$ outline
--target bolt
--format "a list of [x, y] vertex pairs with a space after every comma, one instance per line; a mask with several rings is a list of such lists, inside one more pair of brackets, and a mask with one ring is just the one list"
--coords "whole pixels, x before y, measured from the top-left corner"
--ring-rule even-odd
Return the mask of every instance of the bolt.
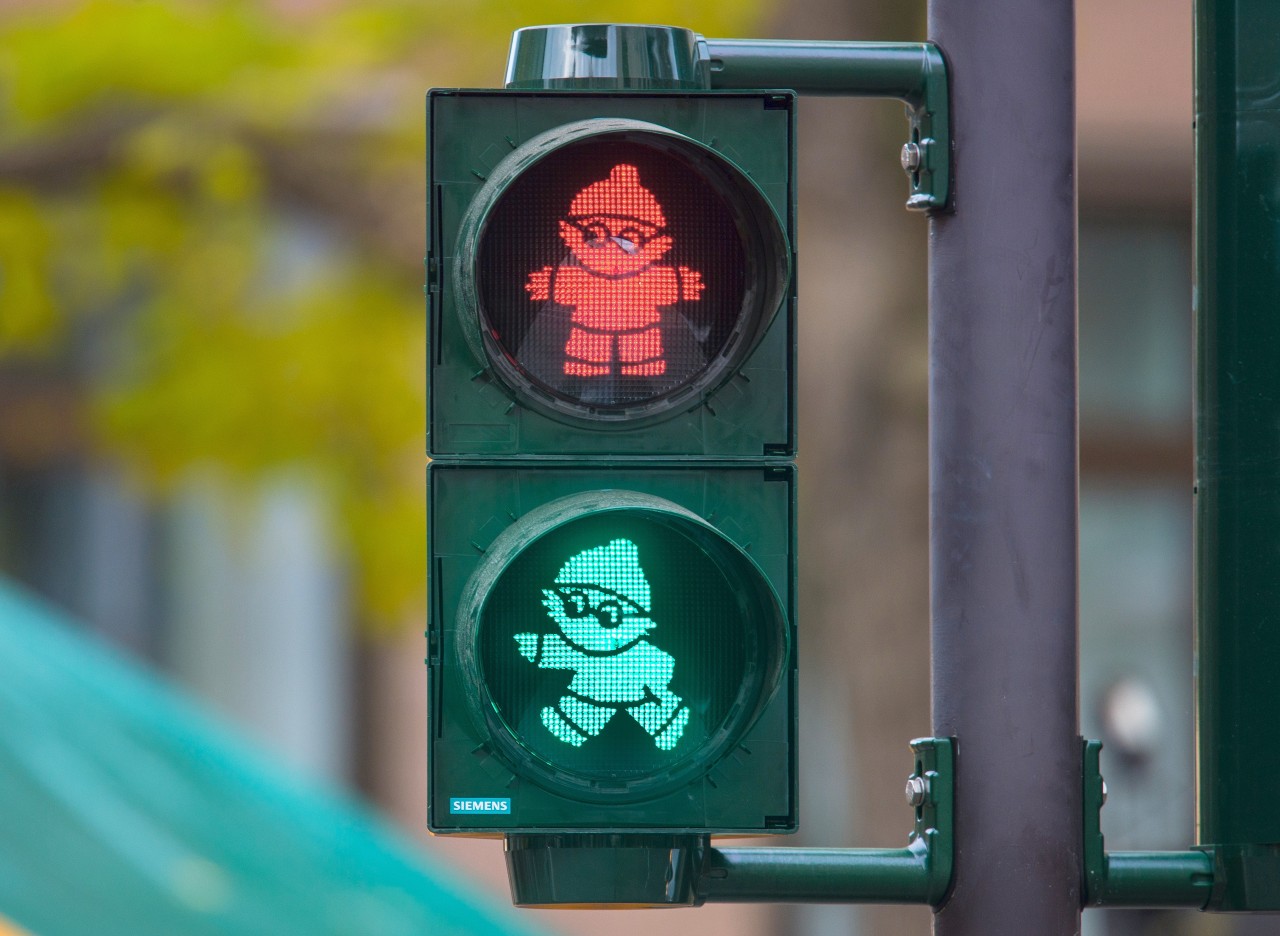
[[915, 142], [909, 142], [903, 145], [900, 155], [900, 160], [903, 170], [907, 172], [913, 172], [919, 169], [922, 161], [922, 151], [920, 145]]
[[1105, 805], [1108, 798], [1108, 786], [1104, 778], [1101, 785], [1101, 804]]
[[905, 794], [908, 805], [912, 807], [918, 807], [923, 805], [926, 799], [928, 791], [928, 783], [924, 778], [912, 775], [907, 781], [905, 788]]

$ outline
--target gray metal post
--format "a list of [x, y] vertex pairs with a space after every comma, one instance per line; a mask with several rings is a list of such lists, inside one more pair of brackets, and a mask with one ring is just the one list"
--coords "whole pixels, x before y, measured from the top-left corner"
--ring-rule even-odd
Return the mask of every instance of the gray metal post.
[[930, 424], [933, 732], [957, 738], [955, 877], [951, 897], [935, 918], [936, 936], [1060, 935], [1079, 932], [1081, 893], [1081, 749], [1078, 737], [1077, 618], [1076, 201], [1074, 111], [1074, 4], [1069, 0], [929, 0], [929, 32], [949, 62], [955, 147], [954, 214], [933, 218], [930, 245]]

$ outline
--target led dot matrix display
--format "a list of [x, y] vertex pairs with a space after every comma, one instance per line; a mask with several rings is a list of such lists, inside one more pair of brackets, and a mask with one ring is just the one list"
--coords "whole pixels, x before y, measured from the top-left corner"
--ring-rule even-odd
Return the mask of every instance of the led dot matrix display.
[[572, 412], [619, 416], [672, 401], [685, 389], [713, 387], [748, 351], [778, 307], [781, 255], [760, 263], [763, 200], [721, 160], [687, 141], [634, 131], [591, 137], [558, 147], [523, 170], [492, 205], [479, 238], [476, 267], [481, 332], [494, 362], [512, 383], [532, 386], [539, 398], [554, 400]]
[[474, 646], [478, 673], [487, 695], [475, 712], [498, 747], [518, 769], [587, 798], [645, 796], [688, 780], [687, 768], [726, 752], [776, 685], [779, 654], [787, 639], [778, 604], [752, 563], [707, 528], [663, 513], [643, 509], [587, 514], [554, 527], [509, 558], [461, 639]]
[[543, 634], [523, 633], [515, 635], [520, 653], [542, 669], [567, 670], [573, 674], [564, 696], [541, 710], [542, 721], [552, 735], [577, 748], [598, 735], [615, 715], [627, 714], [653, 736], [657, 748], [671, 751], [681, 739], [689, 714], [687, 706], [669, 688], [676, 660], [646, 639], [647, 632], [656, 625], [650, 616], [650, 587], [638, 560], [638, 549], [633, 541], [621, 538], [571, 556], [557, 575], [554, 589], [543, 589], [543, 603], [557, 631]]
[[[428, 599], [428, 827], [449, 834], [779, 832], [795, 829], [794, 498], [794, 284], [792, 276], [795, 98], [788, 92], [632, 92], [438, 89], [428, 94]], [[489, 811], [458, 808], [457, 803], [499, 804]]]

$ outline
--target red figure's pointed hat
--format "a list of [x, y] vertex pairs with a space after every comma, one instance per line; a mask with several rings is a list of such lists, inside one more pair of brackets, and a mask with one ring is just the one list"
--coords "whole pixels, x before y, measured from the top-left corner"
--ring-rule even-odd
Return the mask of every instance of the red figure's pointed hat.
[[609, 216], [639, 220], [660, 228], [665, 226], [666, 222], [660, 205], [649, 190], [640, 183], [638, 171], [633, 165], [617, 164], [611, 171], [608, 179], [591, 184], [576, 195], [570, 207], [570, 217], [581, 218], [596, 216]]

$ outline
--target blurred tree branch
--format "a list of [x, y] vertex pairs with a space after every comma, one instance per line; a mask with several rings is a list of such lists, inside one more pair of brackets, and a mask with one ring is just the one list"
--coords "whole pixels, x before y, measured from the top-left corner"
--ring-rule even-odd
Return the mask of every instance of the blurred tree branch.
[[122, 112], [89, 114], [80, 122], [71, 126], [62, 127], [33, 139], [26, 139], [0, 149], [0, 184], [26, 187], [45, 192], [55, 191], [105, 165], [112, 157], [121, 139], [153, 118], [153, 113]]
[[[299, 464], [325, 483], [342, 518], [365, 618], [391, 626], [411, 618], [423, 601], [423, 458], [425, 325], [421, 302], [424, 213], [422, 93], [431, 84], [462, 86], [499, 73], [511, 29], [530, 23], [582, 19], [582, 8], [570, 0], [449, 3], [366, 0], [284, 11], [246, 0], [170, 3], [153, 0], [79, 0], [55, 6], [0, 10], [0, 380], [12, 405], [0, 404], [0, 425], [23, 435], [4, 449], [66, 458], [69, 434], [38, 431], [31, 413], [53, 413], [91, 448], [128, 460], [160, 488], [194, 466], [211, 464], [243, 477]], [[716, 34], [739, 32], [756, 16], [753, 2], [726, 9], [707, 1], [654, 0], [646, 15]], [[596, 6], [590, 18], [630, 20], [631, 11]]]

